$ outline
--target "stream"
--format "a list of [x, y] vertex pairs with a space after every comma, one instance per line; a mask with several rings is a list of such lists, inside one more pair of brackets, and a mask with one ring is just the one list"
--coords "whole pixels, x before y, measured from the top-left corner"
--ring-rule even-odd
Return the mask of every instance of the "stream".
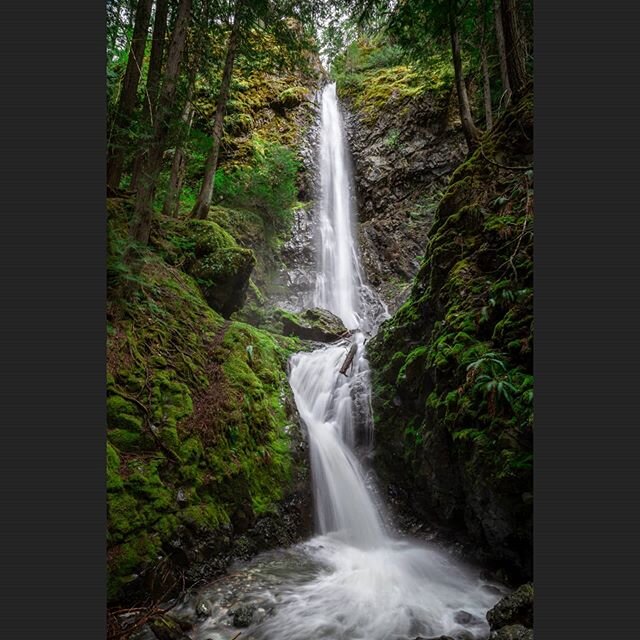
[[[387, 314], [384, 306], [363, 280], [356, 237], [356, 207], [352, 196], [350, 160], [334, 83], [323, 89], [320, 143], [320, 174], [322, 190], [318, 216], [319, 254], [314, 303], [338, 315], [351, 332], [351, 338], [291, 357], [289, 379], [299, 413], [307, 431], [310, 450], [316, 533], [312, 539], [290, 548], [267, 552], [232, 568], [229, 575], [199, 590], [190, 603], [180, 607], [204, 607], [207, 615], [189, 632], [192, 640], [322, 640], [411, 640], [445, 635], [462, 640], [486, 638], [490, 632], [484, 615], [507, 592], [501, 585], [481, 577], [480, 569], [468, 565], [439, 545], [395, 534], [370, 482], [364, 461], [373, 441], [373, 425], [370, 407], [369, 371], [364, 344]], [[339, 372], [354, 341], [358, 349], [346, 376]]]

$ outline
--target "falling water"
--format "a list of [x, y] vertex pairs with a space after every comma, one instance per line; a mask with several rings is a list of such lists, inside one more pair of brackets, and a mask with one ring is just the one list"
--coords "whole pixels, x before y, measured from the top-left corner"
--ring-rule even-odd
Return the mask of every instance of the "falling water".
[[[350, 169], [335, 85], [326, 86], [323, 93], [320, 162], [322, 193], [319, 212], [320, 246], [315, 303], [334, 312], [352, 332], [351, 338], [313, 351], [296, 354], [291, 360], [290, 381], [298, 411], [307, 430], [310, 448], [317, 535], [304, 545], [262, 557], [248, 571], [251, 587], [243, 599], [266, 613], [249, 628], [245, 637], [267, 640], [411, 640], [419, 636], [429, 638], [446, 635], [456, 638], [483, 638], [489, 634], [484, 614], [499, 599], [500, 589], [480, 579], [479, 574], [434, 545], [391, 537], [385, 530], [384, 522], [365, 480], [366, 476], [355, 447], [359, 435], [371, 433], [369, 369], [363, 349], [367, 333], [374, 331], [381, 318], [380, 305], [363, 282], [355, 237], [355, 212], [350, 193]], [[347, 376], [339, 372], [352, 343], [358, 347]], [[196, 638], [210, 638], [212, 623]]]
[[[303, 640], [311, 638], [354, 639], [412, 638], [420, 635], [431, 636], [464, 631], [474, 637], [485, 632], [484, 614], [496, 596], [483, 588], [481, 582], [469, 571], [435, 548], [396, 540], [386, 535], [381, 515], [365, 482], [365, 475], [353, 448], [359, 428], [372, 424], [368, 412], [369, 403], [368, 366], [364, 353], [365, 334], [379, 323], [379, 314], [363, 281], [355, 236], [355, 212], [350, 191], [350, 166], [335, 84], [324, 88], [320, 144], [321, 198], [319, 214], [320, 254], [315, 303], [337, 314], [352, 332], [357, 351], [347, 377], [339, 372], [351, 344], [338, 343], [310, 353], [299, 353], [291, 361], [290, 381], [299, 413], [307, 429], [310, 444], [317, 531], [319, 535], [311, 549], [328, 569], [320, 577], [291, 592], [268, 622], [262, 625], [263, 637], [284, 640]], [[459, 623], [462, 609], [473, 623], [465, 628]]]
[[320, 144], [320, 161], [321, 195], [319, 215], [320, 247], [320, 264], [316, 279], [315, 304], [331, 311], [340, 317], [348, 329], [355, 329], [361, 326], [360, 308], [362, 303], [358, 295], [362, 282], [353, 230], [353, 209], [350, 191], [350, 172], [341, 116], [337, 99], [335, 84], [326, 86], [323, 93]]
[[[353, 450], [359, 428], [370, 429], [372, 422], [368, 413], [369, 403], [368, 364], [364, 355], [365, 330], [376, 321], [374, 308], [366, 303], [372, 296], [366, 296], [355, 238], [355, 210], [351, 194], [351, 171], [335, 84], [329, 84], [323, 90], [320, 142], [320, 171], [321, 193], [318, 218], [320, 246], [314, 303], [335, 313], [353, 333], [352, 342], [343, 343], [295, 356], [291, 364], [290, 383], [300, 415], [309, 434], [317, 527], [319, 533], [339, 532], [346, 542], [362, 547], [380, 546], [385, 539], [381, 519], [365, 484], [363, 472]], [[339, 372], [352, 343], [357, 350], [347, 377]]]

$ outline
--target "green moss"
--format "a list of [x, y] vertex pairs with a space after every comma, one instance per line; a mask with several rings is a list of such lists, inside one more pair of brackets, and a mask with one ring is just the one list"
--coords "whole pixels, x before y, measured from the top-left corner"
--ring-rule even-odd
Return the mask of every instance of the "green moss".
[[[401, 49], [386, 42], [383, 36], [372, 38], [362, 38], [348, 47], [344, 53], [336, 58], [333, 65], [332, 74], [336, 80], [338, 92], [341, 97], [352, 100], [354, 106], [362, 115], [365, 122], [374, 122], [381, 110], [402, 110], [402, 105], [407, 101], [429, 94], [437, 99], [446, 100], [453, 84], [453, 70], [450, 60], [438, 53], [434, 53], [429, 60], [422, 63], [407, 59]], [[395, 144], [391, 138], [391, 145]]]
[[299, 86], [292, 86], [285, 89], [278, 94], [277, 103], [288, 109], [294, 108], [299, 105], [305, 100], [309, 98], [309, 91], [308, 87], [297, 85]]
[[396, 383], [399, 386], [403, 384], [408, 380], [412, 380], [415, 376], [421, 372], [424, 366], [428, 353], [428, 348], [424, 345], [412, 350], [406, 358], [397, 376]]
[[[531, 175], [525, 169], [509, 170], [498, 165], [526, 167], [531, 145], [531, 114], [527, 110], [526, 99], [503, 117], [476, 152], [456, 170], [439, 204], [425, 257], [406, 302], [382, 327], [368, 347], [374, 387], [374, 409], [377, 433], [390, 446], [379, 457], [389, 470], [399, 460], [411, 460], [411, 477], [419, 476], [421, 462], [429, 456], [426, 432], [443, 430], [453, 439], [452, 456], [459, 456], [461, 472], [481, 479], [495, 489], [506, 480], [524, 488], [530, 484], [530, 472], [533, 383], [531, 354], [532, 336], [532, 243]], [[499, 164], [488, 162], [486, 157], [495, 158]]]
[[124, 429], [114, 429], [109, 431], [108, 437], [113, 446], [122, 452], [134, 452], [141, 449], [144, 441], [144, 438], [141, 433], [132, 432]]
[[140, 416], [140, 409], [133, 403], [117, 395], [112, 395], [107, 398], [107, 423], [110, 428], [119, 428], [127, 431], [140, 432], [142, 428], [142, 419]]
[[[257, 515], [275, 509], [275, 502], [282, 497], [291, 475], [291, 447], [285, 403], [288, 391], [285, 369], [288, 356], [300, 347], [297, 340], [274, 335], [241, 322], [226, 322], [208, 305], [197, 282], [182, 270], [192, 261], [228, 246], [234, 239], [216, 222], [190, 223], [168, 220], [163, 235], [156, 233], [149, 251], [143, 252], [138, 273], [127, 273], [118, 241], [112, 245], [118, 253], [109, 258], [118, 265], [110, 281], [108, 355], [108, 437], [107, 460], [109, 568], [109, 595], [117, 599], [132, 579], [163, 553], [162, 547], [184, 528], [212, 532], [229, 522], [242, 508]], [[136, 283], [132, 295], [121, 297], [119, 285], [126, 280]], [[207, 409], [211, 401], [219, 403], [214, 411]], [[117, 228], [126, 233], [127, 227], [118, 223]]]
[[175, 429], [179, 421], [189, 415], [193, 409], [192, 398], [188, 387], [183, 383], [179, 382], [175, 371], [167, 370], [157, 370], [151, 382], [151, 389], [150, 402], [154, 409], [151, 415], [155, 427]]

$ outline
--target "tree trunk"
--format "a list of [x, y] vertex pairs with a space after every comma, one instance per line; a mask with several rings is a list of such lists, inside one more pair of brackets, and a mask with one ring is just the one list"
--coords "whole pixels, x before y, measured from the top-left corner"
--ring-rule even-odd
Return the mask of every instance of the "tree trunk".
[[502, 23], [504, 35], [506, 55], [507, 71], [512, 92], [515, 99], [519, 98], [522, 94], [523, 90], [527, 83], [526, 62], [526, 52], [525, 41], [521, 36], [516, 4], [515, 0], [501, 0]]
[[483, 45], [481, 52], [481, 60], [483, 79], [484, 108], [486, 129], [491, 130], [493, 126], [492, 107], [491, 98], [490, 79], [486, 51]]
[[449, 11], [449, 21], [452, 52], [459, 109], [463, 131], [469, 150], [473, 150], [477, 145], [478, 140], [480, 136], [480, 132], [474, 124], [463, 74], [459, 37], [458, 31], [453, 13]]
[[481, 30], [480, 47], [481, 67], [483, 79], [483, 94], [484, 102], [485, 124], [486, 130], [490, 130], [493, 125], [491, 93], [490, 79], [487, 56], [487, 47], [486, 43], [487, 37], [486, 14], [487, 16], [486, 4], [486, 0], [478, 0], [479, 13], [482, 25]]
[[217, 102], [212, 135], [212, 145], [205, 164], [205, 171], [201, 188], [195, 204], [191, 213], [192, 217], [199, 219], [206, 219], [212, 199], [215, 175], [217, 168], [220, 146], [223, 130], [224, 115], [228, 98], [234, 62], [240, 35], [240, 10], [243, 0], [238, 0], [235, 8], [233, 24], [229, 39], [220, 90]]
[[507, 68], [506, 53], [504, 34], [502, 23], [501, 0], [494, 0], [495, 31], [497, 44], [504, 101], [505, 107], [510, 102], [511, 96], [511, 90]]
[[[145, 123], [152, 129], [160, 83], [167, 28], [168, 6], [168, 0], [157, 0], [156, 7], [148, 72], [145, 95], [143, 99], [143, 115]], [[136, 155], [131, 180], [131, 188], [135, 190], [144, 164], [144, 151]]]
[[168, 8], [168, 0], [157, 0], [153, 31], [148, 74], [146, 87], [147, 97], [145, 104], [147, 113], [153, 115], [155, 111], [161, 78], [167, 28]]
[[[169, 185], [165, 197], [163, 208], [163, 214], [171, 216], [177, 215], [180, 195], [186, 170], [186, 153], [184, 145], [184, 139], [182, 139], [174, 154]], [[183, 120], [186, 125], [186, 130], [185, 139], [187, 138], [192, 124], [194, 113], [191, 103], [187, 103], [183, 116]]]
[[126, 138], [124, 132], [129, 123], [136, 104], [137, 92], [143, 61], [150, 19], [152, 0], [138, 0], [135, 16], [135, 23], [128, 60], [118, 105], [115, 122], [114, 139], [111, 143], [107, 165], [107, 186], [113, 189], [118, 189], [121, 180], [124, 163]]
[[135, 202], [134, 218], [131, 229], [131, 234], [134, 240], [144, 244], [148, 244], [153, 214], [153, 201], [157, 180], [161, 169], [163, 156], [171, 122], [172, 109], [175, 97], [178, 77], [186, 43], [187, 31], [191, 14], [192, 0], [180, 0], [171, 41], [155, 118], [154, 136], [141, 175]]
[[349, 369], [352, 364], [354, 358], [358, 348], [357, 342], [353, 342], [343, 364], [340, 370], [341, 374], [346, 376]]

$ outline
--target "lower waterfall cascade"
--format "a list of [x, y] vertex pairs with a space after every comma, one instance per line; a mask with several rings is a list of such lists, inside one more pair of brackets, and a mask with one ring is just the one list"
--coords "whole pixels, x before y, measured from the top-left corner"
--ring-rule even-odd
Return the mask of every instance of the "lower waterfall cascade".
[[[373, 435], [368, 364], [364, 346], [387, 312], [364, 280], [358, 252], [355, 207], [348, 148], [335, 83], [323, 88], [319, 162], [321, 191], [318, 212], [318, 269], [313, 303], [339, 316], [349, 331], [351, 336], [309, 352], [300, 352], [291, 357], [289, 380], [299, 415], [307, 433], [310, 453], [316, 534], [312, 539], [290, 548], [266, 552], [236, 568], [226, 582], [221, 580], [199, 590], [198, 597], [206, 602], [211, 614], [190, 632], [195, 640], [227, 640], [236, 636], [229, 613], [243, 608], [250, 613], [241, 640], [408, 640], [446, 636], [462, 640], [487, 638], [490, 630], [484, 615], [506, 591], [501, 585], [482, 577], [479, 569], [467, 565], [436, 544], [392, 534], [369, 481], [361, 450], [369, 450]], [[357, 350], [346, 376], [339, 372], [353, 344]]]

